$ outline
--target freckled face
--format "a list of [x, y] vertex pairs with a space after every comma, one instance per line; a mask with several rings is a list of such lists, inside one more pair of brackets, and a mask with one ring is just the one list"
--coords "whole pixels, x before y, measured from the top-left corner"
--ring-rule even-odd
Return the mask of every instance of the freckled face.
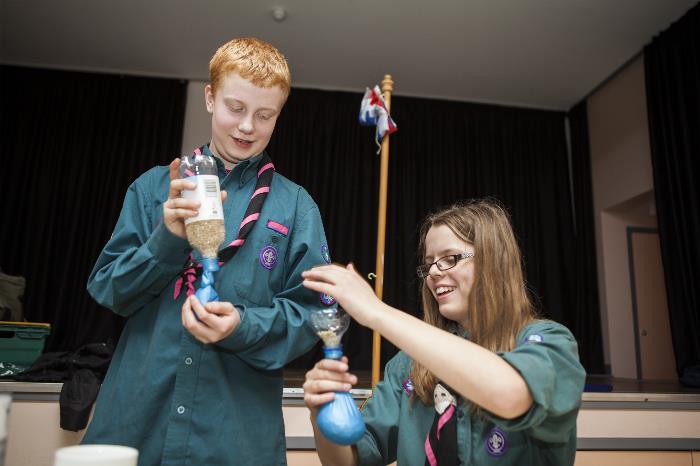
[[[429, 276], [425, 279], [426, 283], [438, 305], [440, 314], [447, 319], [454, 321], [466, 328], [469, 297], [475, 278], [475, 268], [473, 259], [462, 259], [454, 267], [441, 272], [435, 264], [431, 267]], [[426, 255], [424, 263], [432, 263], [445, 256], [467, 252], [475, 253], [473, 245], [461, 239], [446, 225], [437, 225], [430, 228], [427, 234], [425, 242], [426, 248]]]
[[207, 110], [212, 116], [212, 138], [210, 146], [211, 151], [230, 165], [252, 158], [262, 152], [267, 146], [273, 133], [277, 119], [283, 106], [285, 98], [283, 90], [278, 86], [267, 88], [259, 87], [235, 73], [230, 73], [221, 82], [220, 88], [214, 92], [210, 85], [205, 86], [205, 101]]

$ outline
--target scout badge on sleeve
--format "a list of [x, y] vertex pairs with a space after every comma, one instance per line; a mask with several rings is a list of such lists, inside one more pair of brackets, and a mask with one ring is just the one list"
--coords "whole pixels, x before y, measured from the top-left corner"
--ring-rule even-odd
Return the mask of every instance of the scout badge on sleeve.
[[426, 457], [425, 466], [458, 466], [457, 449], [457, 442], [456, 419], [455, 413], [456, 409], [456, 401], [454, 396], [442, 385], [439, 382], [434, 389], [434, 405], [436, 412], [432, 426], [426, 438], [424, 446]]

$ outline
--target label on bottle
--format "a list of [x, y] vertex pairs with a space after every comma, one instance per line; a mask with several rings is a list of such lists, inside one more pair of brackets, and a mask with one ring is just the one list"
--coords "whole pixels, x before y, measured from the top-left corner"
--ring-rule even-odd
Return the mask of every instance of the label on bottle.
[[194, 175], [185, 179], [197, 184], [195, 190], [184, 190], [180, 193], [184, 199], [194, 199], [199, 201], [201, 205], [197, 216], [185, 219], [186, 224], [197, 221], [218, 219], [224, 220], [218, 176], [214, 175]]

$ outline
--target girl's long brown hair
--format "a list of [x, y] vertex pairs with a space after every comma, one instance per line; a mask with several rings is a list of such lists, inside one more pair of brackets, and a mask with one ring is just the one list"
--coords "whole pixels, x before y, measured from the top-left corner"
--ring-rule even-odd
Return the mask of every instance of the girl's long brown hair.
[[[425, 263], [426, 235], [432, 226], [445, 225], [458, 237], [474, 246], [475, 278], [468, 300], [468, 328], [464, 329], [469, 333], [469, 340], [491, 351], [508, 351], [514, 348], [516, 335], [526, 325], [534, 320], [534, 310], [527, 294], [522, 268], [520, 251], [506, 211], [493, 200], [474, 200], [455, 205], [430, 215], [425, 220], [420, 230], [419, 263]], [[438, 380], [427, 368], [414, 361], [411, 376], [416, 394], [427, 405], [433, 404], [433, 390]], [[451, 322], [440, 314], [437, 304], [424, 279], [421, 291], [425, 322], [447, 331]]]

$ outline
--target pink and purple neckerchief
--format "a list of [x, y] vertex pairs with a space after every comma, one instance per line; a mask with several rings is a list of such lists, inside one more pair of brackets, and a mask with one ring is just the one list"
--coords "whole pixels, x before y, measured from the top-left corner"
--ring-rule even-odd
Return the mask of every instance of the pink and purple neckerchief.
[[[270, 157], [265, 153], [263, 153], [257, 175], [256, 186], [249, 202], [239, 228], [237, 238], [224, 248], [218, 252], [219, 266], [233, 258], [243, 244], [259, 217], [265, 201], [269, 193], [275, 169]], [[191, 252], [184, 265], [181, 273], [175, 284], [173, 298], [177, 299], [184, 285], [187, 297], [195, 293], [194, 283], [202, 272], [202, 265], [195, 262]], [[194, 154], [201, 154], [206, 146], [194, 150]]]

